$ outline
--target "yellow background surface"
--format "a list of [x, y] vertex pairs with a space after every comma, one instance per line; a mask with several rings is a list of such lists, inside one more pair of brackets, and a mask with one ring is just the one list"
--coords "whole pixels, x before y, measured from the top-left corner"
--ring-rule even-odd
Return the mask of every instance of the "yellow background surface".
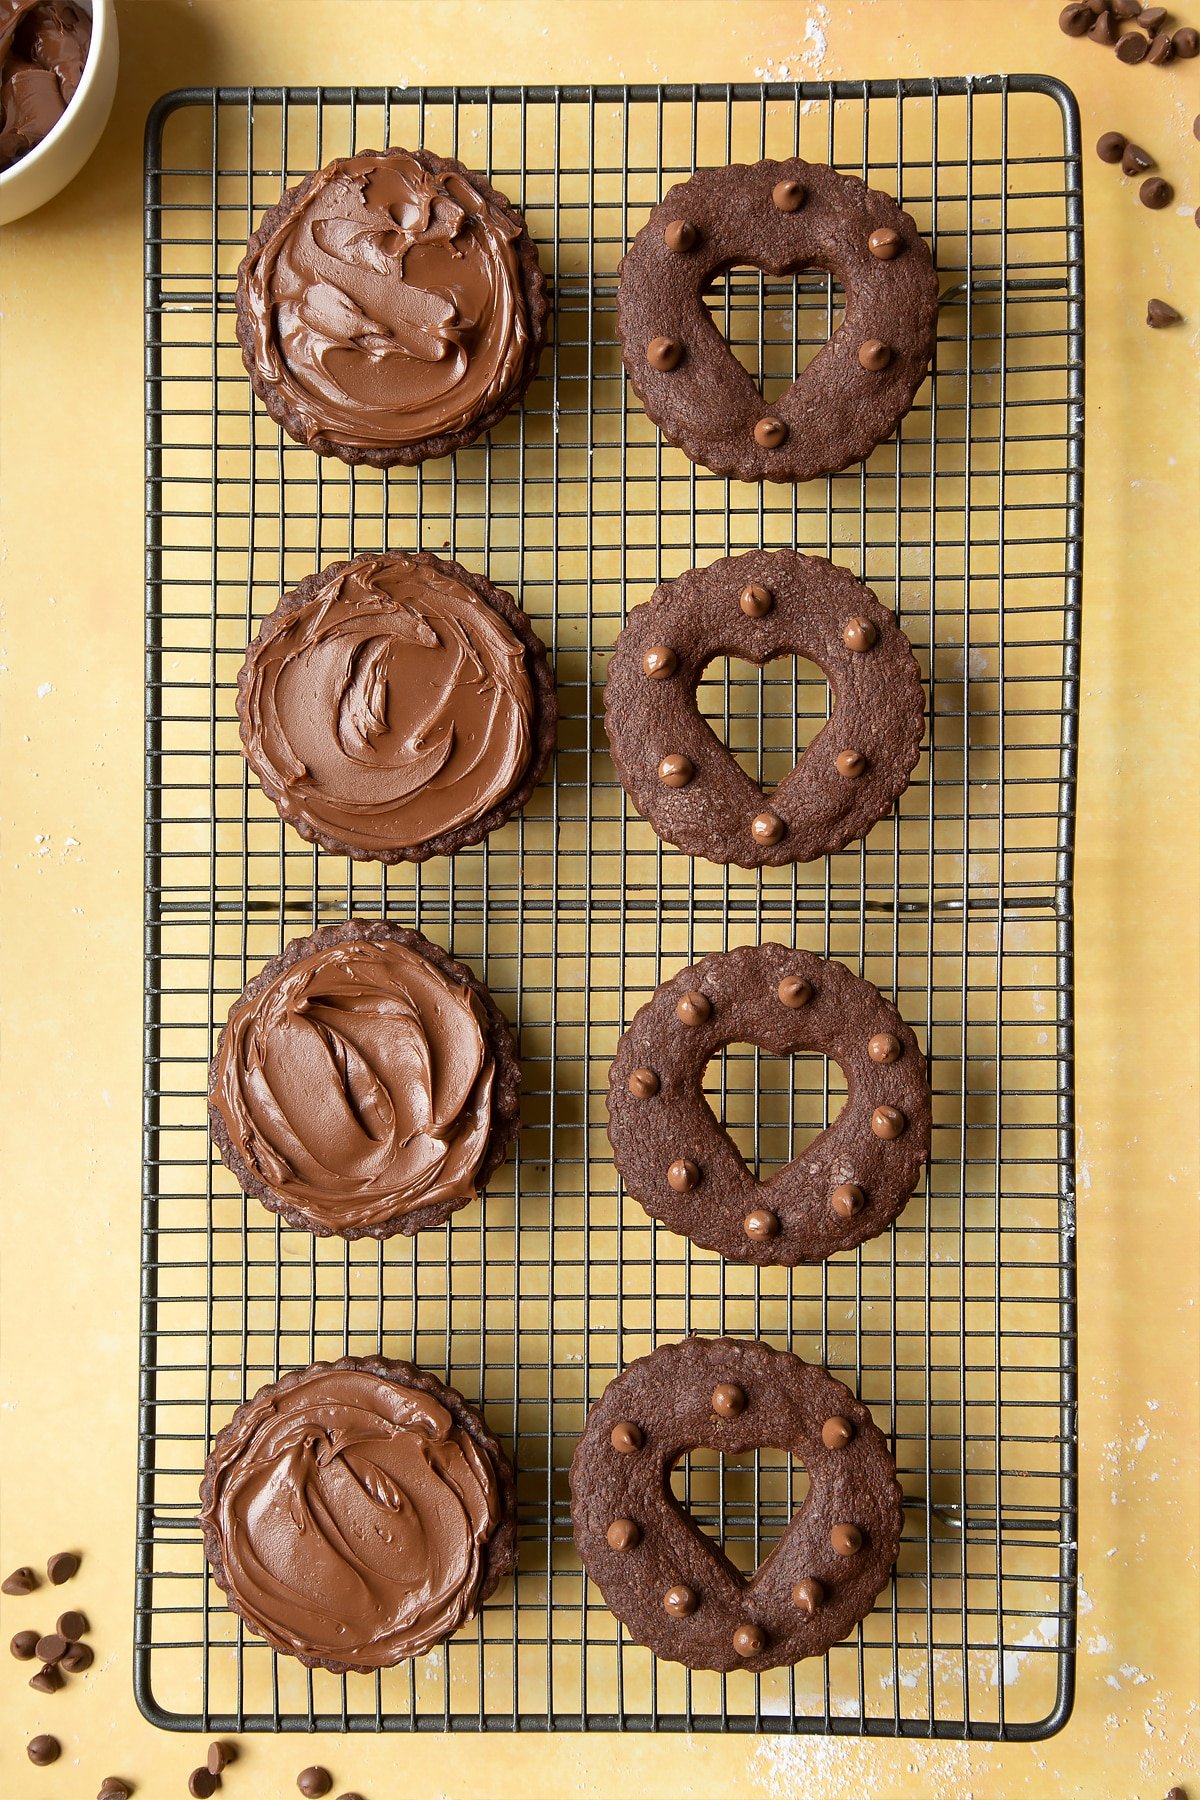
[[[1195, 361], [1200, 335], [1200, 238], [1190, 217], [1200, 198], [1200, 62], [1139, 70], [1057, 32], [1055, 0], [827, 0], [827, 4], [550, 0], [550, 4], [426, 4], [424, 0], [122, 0], [122, 67], [114, 118], [95, 158], [66, 195], [0, 237], [0, 585], [4, 599], [3, 888], [3, 1568], [70, 1546], [86, 1553], [81, 1576], [60, 1598], [90, 1614], [98, 1658], [90, 1673], [50, 1700], [29, 1692], [27, 1666], [0, 1662], [0, 1792], [89, 1800], [106, 1772], [122, 1773], [146, 1796], [183, 1794], [201, 1743], [157, 1733], [137, 1716], [131, 1682], [139, 1215], [143, 636], [141, 157], [145, 114], [158, 93], [181, 84], [780, 79], [1033, 70], [1060, 74], [1078, 93], [1084, 124], [1087, 269], [1087, 459], [1083, 708], [1077, 893], [1082, 1574], [1078, 1703], [1063, 1735], [1032, 1747], [699, 1738], [246, 1739], [225, 1791], [264, 1800], [293, 1792], [297, 1769], [318, 1760], [366, 1800], [470, 1795], [833, 1796], [1159, 1796], [1200, 1767], [1197, 1532], [1196, 893], [1195, 572], [1200, 555]], [[1089, 150], [1098, 132], [1115, 126], [1149, 147], [1178, 192], [1174, 208], [1154, 215]], [[53, 1771], [31, 1770], [22, 1745], [37, 1730], [54, 1730], [65, 1750]], [[1149, 295], [1175, 300], [1188, 323], [1158, 334], [1142, 323]], [[3, 1603], [4, 1637], [47, 1609], [44, 1598]]]

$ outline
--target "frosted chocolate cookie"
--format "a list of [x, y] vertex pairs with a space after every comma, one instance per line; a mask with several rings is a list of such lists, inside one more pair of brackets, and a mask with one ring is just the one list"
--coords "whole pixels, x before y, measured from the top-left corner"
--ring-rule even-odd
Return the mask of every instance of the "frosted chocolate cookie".
[[512, 1464], [491, 1431], [456, 1390], [412, 1364], [380, 1358], [347, 1358], [291, 1372], [244, 1403], [214, 1441], [201, 1485], [203, 1543], [215, 1580], [246, 1625], [278, 1651], [336, 1673], [369, 1672], [424, 1654], [461, 1627], [515, 1564], [516, 1500]]
[[[612, 654], [605, 691], [605, 723], [614, 766], [633, 803], [661, 837], [693, 856], [749, 868], [811, 860], [840, 850], [887, 814], [906, 788], [919, 756], [924, 727], [924, 694], [920, 672], [907, 638], [868, 587], [838, 565], [796, 552], [758, 550], [683, 573], [631, 612]], [[709, 662], [734, 655], [761, 667], [776, 657], [807, 657], [823, 671], [832, 689], [833, 713], [769, 800], [698, 711], [697, 689]]]
[[[822, 1261], [881, 1232], [899, 1215], [920, 1178], [930, 1150], [932, 1107], [925, 1059], [912, 1031], [875, 987], [838, 962], [771, 942], [709, 956], [660, 985], [621, 1038], [610, 1073], [608, 1132], [617, 1167], [631, 1194], [670, 1229], [734, 1261], [788, 1265]], [[757, 1180], [703, 1094], [704, 1071], [714, 1056], [734, 1042], [756, 1045], [772, 1055], [823, 1053], [838, 1063], [847, 1078], [848, 1097], [838, 1119], [766, 1181]]]
[[[618, 293], [618, 321], [625, 368], [648, 414], [670, 442], [713, 472], [747, 481], [800, 482], [860, 462], [893, 431], [910, 406], [930, 364], [936, 337], [938, 285], [930, 253], [910, 216], [889, 196], [827, 166], [795, 159], [702, 170], [669, 190], [632, 242], [623, 262]], [[768, 407], [751, 375], [735, 357], [703, 300], [716, 277], [745, 263], [778, 277], [811, 267], [829, 271], [846, 291], [844, 322], [782, 396]]]
[[244, 1190], [294, 1225], [322, 1236], [383, 1238], [436, 1226], [476, 1197], [519, 1128], [520, 1069], [511, 1032], [486, 988], [466, 967], [418, 933], [385, 923], [350, 921], [294, 941], [252, 980], [231, 1009], [209, 1071], [209, 1118], [213, 1142]]
[[537, 372], [549, 308], [537, 250], [520, 212], [480, 174], [426, 149], [364, 151], [329, 164], [286, 192], [253, 233], [237, 277], [237, 334], [251, 382], [271, 417], [293, 437], [319, 454], [382, 467], [448, 455], [491, 429], [521, 397]]
[[[570, 1473], [574, 1537], [587, 1572], [634, 1641], [691, 1668], [766, 1670], [822, 1654], [867, 1615], [886, 1584], [898, 1554], [904, 1509], [893, 1458], [868, 1409], [824, 1370], [756, 1340], [691, 1337], [633, 1362], [616, 1375], [591, 1411], [574, 1456]], [[748, 1579], [670, 1493], [671, 1469], [697, 1447], [733, 1456], [768, 1447], [789, 1451], [810, 1476], [810, 1490], [770, 1554]]]
[[237, 703], [243, 752], [272, 804], [300, 835], [334, 852], [389, 864], [451, 854], [484, 838], [527, 802], [553, 754], [557, 727], [556, 689], [544, 646], [511, 595], [460, 565], [425, 553], [384, 552], [330, 565], [302, 581], [264, 622], [239, 674]]

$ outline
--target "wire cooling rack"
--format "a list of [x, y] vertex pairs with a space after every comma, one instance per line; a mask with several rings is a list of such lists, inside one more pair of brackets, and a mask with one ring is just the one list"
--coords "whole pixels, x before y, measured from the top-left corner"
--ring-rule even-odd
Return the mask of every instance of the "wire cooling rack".
[[[167, 96], [150, 115], [146, 150], [147, 752], [144, 1266], [135, 1687], [156, 1724], [194, 1729], [731, 1729], [1014, 1738], [1047, 1735], [1070, 1713], [1075, 1646], [1075, 1327], [1071, 904], [1081, 549], [1082, 267], [1078, 121], [1071, 95], [1051, 79], [1017, 77], [762, 86], [453, 90], [194, 90]], [[693, 1674], [630, 1644], [581, 1572], [571, 1539], [566, 1468], [588, 1404], [629, 1359], [691, 1330], [759, 1335], [825, 1363], [868, 1402], [894, 1445], [907, 1507], [896, 1582], [850, 1640], [790, 1671]], [[695, 167], [798, 151], [892, 191], [934, 246], [943, 292], [935, 371], [897, 435], [860, 469], [794, 489], [727, 484], [663, 445], [622, 376], [613, 310], [617, 259], [655, 200]], [[618, 1186], [604, 1132], [607, 1070], [619, 1033], [658, 980], [694, 957], [765, 937], [839, 957], [890, 993], [929, 1049], [936, 1111], [929, 1177], [893, 1231], [822, 1267], [789, 1271], [730, 1265], [653, 1224]], [[829, 554], [863, 576], [899, 614], [929, 682], [928, 750], [894, 817], [827, 863], [751, 873], [692, 861], [660, 844], [615, 783], [601, 724], [606, 657], [626, 612], [666, 576], [759, 543]], [[281, 435], [252, 396], [234, 339], [234, 275], [246, 237], [286, 183], [356, 146], [425, 143], [485, 171], [524, 209], [554, 285], [555, 342], [522, 408], [455, 459], [388, 474], [322, 461]], [[239, 756], [233, 689], [246, 643], [280, 592], [326, 561], [385, 545], [444, 550], [515, 591], [553, 652], [564, 716], [553, 777], [487, 845], [416, 868], [355, 867], [284, 830]], [[384, 1350], [444, 1374], [481, 1406], [520, 1467], [521, 1565], [468, 1628], [428, 1658], [376, 1677], [310, 1674], [245, 1632], [208, 1579], [196, 1519], [199, 1476], [211, 1436], [258, 1386], [313, 1358]], [[413, 924], [474, 966], [518, 1029], [526, 1082], [523, 1136], [483, 1201], [415, 1241], [316, 1241], [246, 1200], [208, 1146], [205, 1068], [226, 1010], [248, 978], [292, 937], [351, 914]], [[836, 1113], [844, 1084], [824, 1058], [782, 1063], [735, 1045], [708, 1070], [711, 1103], [760, 1167], [788, 1159]], [[811, 665], [713, 665], [701, 703], [756, 777], [773, 786], [828, 714], [828, 689]], [[818, 271], [779, 281], [737, 269], [710, 296], [723, 330], [771, 399], [830, 334], [842, 297]], [[676, 1473], [676, 1490], [744, 1569], [762, 1558], [805, 1489], [804, 1471], [768, 1452], [727, 1466], [699, 1453]]]

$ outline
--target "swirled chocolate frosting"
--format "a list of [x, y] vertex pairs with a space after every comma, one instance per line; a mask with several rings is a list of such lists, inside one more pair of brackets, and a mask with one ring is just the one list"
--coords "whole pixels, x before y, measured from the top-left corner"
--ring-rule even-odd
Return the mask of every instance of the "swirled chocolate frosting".
[[245, 754], [264, 788], [286, 819], [328, 846], [363, 856], [400, 854], [487, 814], [521, 782], [531, 758], [533, 698], [524, 645], [504, 620], [461, 579], [451, 564], [393, 553], [344, 565], [297, 606], [285, 600], [249, 652], [238, 694]]
[[364, 1366], [316, 1365], [256, 1394], [219, 1436], [206, 1475], [201, 1521], [223, 1585], [243, 1618], [280, 1650], [360, 1668], [387, 1667], [428, 1650], [473, 1616], [485, 1576], [484, 1549], [501, 1516], [500, 1482], [490, 1454], [434, 1395]]
[[352, 938], [319, 946], [285, 964], [261, 985], [255, 982], [232, 1011], [214, 1058], [210, 1096], [237, 1160], [291, 1217], [322, 1234], [371, 1230], [448, 1200], [460, 1203], [476, 1197], [475, 1177], [488, 1147], [494, 1067], [481, 998], [467, 985], [454, 982], [419, 951], [386, 939]]
[[517, 242], [524, 230], [518, 216], [460, 166], [426, 152], [365, 152], [330, 165], [310, 178], [292, 205], [285, 200], [259, 249], [243, 267], [243, 290], [253, 325], [252, 368], [262, 384], [283, 391], [308, 443], [321, 436], [358, 450], [405, 446], [469, 428], [494, 409], [523, 374], [531, 335]]

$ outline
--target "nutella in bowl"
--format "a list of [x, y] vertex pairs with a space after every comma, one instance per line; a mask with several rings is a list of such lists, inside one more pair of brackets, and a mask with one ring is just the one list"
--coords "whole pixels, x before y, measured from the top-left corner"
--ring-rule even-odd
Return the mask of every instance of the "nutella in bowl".
[[209, 1072], [209, 1125], [221, 1156], [244, 1188], [292, 1224], [320, 1236], [385, 1237], [437, 1225], [476, 1197], [518, 1129], [520, 1072], [511, 1032], [486, 988], [465, 966], [416, 932], [383, 923], [352, 921], [295, 941], [253, 979], [231, 1009]]
[[67, 0], [0, 0], [0, 170], [8, 169], [39, 145], [59, 123], [80, 85], [92, 38], [91, 14]]
[[487, 1426], [456, 1390], [412, 1364], [372, 1357], [313, 1364], [259, 1390], [217, 1436], [200, 1488], [205, 1548], [215, 1579], [246, 1624], [279, 1651], [338, 1673], [384, 1669], [429, 1651], [469, 1620], [515, 1562], [515, 1483], [511, 1462]]
[[264, 623], [239, 676], [238, 708], [244, 753], [266, 793], [286, 821], [309, 840], [364, 861], [422, 860], [476, 843], [523, 805], [540, 779], [553, 748], [557, 719], [554, 685], [544, 647], [511, 596], [458, 565], [429, 555], [392, 552], [329, 566], [288, 594]]
[[237, 280], [237, 330], [247, 371], [268, 412], [290, 435], [319, 453], [384, 467], [449, 454], [491, 429], [518, 400], [536, 374], [549, 310], [537, 250], [520, 212], [480, 174], [426, 149], [360, 152], [332, 163], [285, 193], [251, 238]]

